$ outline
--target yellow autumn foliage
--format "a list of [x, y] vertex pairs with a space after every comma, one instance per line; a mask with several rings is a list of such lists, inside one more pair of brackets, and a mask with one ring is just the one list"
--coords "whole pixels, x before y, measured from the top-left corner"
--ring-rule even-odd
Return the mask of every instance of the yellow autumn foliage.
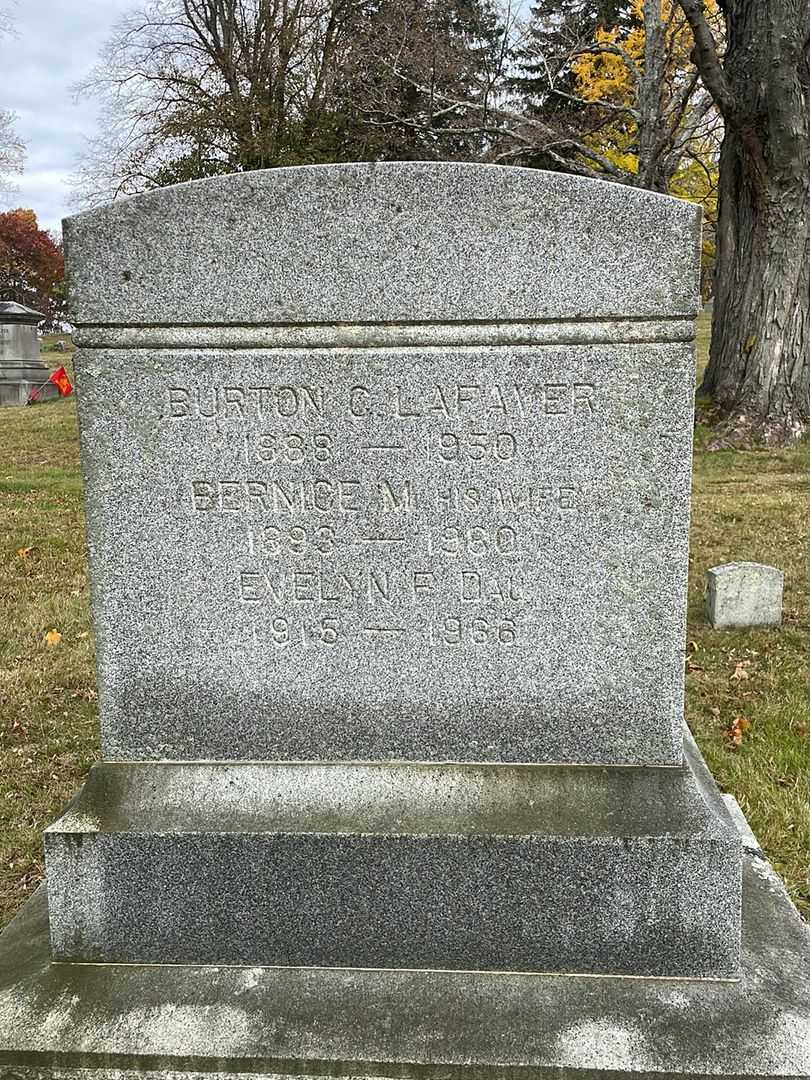
[[[576, 92], [583, 100], [594, 102], [603, 101], [618, 105], [632, 105], [635, 93], [635, 81], [633, 77], [632, 64], [643, 70], [646, 37], [644, 23], [644, 0], [632, 0], [631, 11], [634, 24], [627, 32], [618, 27], [597, 29], [594, 41], [599, 46], [616, 46], [621, 52], [601, 52], [583, 53], [573, 61], [572, 70], [576, 80]], [[690, 55], [693, 45], [691, 32], [678, 4], [673, 0], [660, 0], [661, 21], [664, 25], [671, 87], [691, 66]], [[713, 21], [720, 17], [716, 0], [706, 0], [706, 10]]]
[[[605, 27], [597, 30], [594, 39], [595, 51], [584, 51], [574, 59], [571, 68], [574, 79], [574, 93], [580, 100], [592, 104], [598, 117], [600, 104], [604, 107], [602, 120], [586, 138], [588, 143], [610, 162], [631, 177], [638, 172], [637, 142], [638, 138], [637, 122], [632, 110], [637, 106], [637, 78], [644, 70], [646, 37], [643, 0], [631, 0], [631, 27]], [[672, 178], [669, 187], [670, 194], [702, 204], [709, 227], [704, 244], [704, 264], [712, 264], [714, 257], [713, 224], [716, 220], [718, 172], [715, 143], [706, 139], [696, 139], [691, 143], [680, 167]], [[677, 96], [695, 71], [690, 56], [693, 44], [691, 31], [676, 0], [660, 0], [666, 55], [666, 70], [662, 94], [663, 116], [676, 120]], [[716, 0], [705, 0], [708, 14], [719, 30], [721, 17]], [[615, 111], [624, 107], [629, 111]]]
[[[588, 102], [606, 101], [616, 105], [631, 105], [634, 94], [634, 85], [630, 66], [621, 54], [607, 52], [587, 52], [577, 57], [572, 64], [577, 96]], [[601, 28], [596, 31], [595, 44], [601, 46], [616, 46], [636, 63], [643, 61], [645, 36], [643, 24], [623, 37], [620, 28]]]

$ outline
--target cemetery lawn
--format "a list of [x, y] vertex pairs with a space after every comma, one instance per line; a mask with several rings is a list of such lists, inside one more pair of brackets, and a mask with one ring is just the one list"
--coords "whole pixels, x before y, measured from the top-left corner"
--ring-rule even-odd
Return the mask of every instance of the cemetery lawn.
[[[686, 715], [719, 785], [739, 800], [754, 830], [804, 915], [810, 919], [810, 443], [782, 452], [705, 451], [706, 431], [697, 429], [690, 574]], [[93, 641], [89, 618], [75, 404], [74, 398], [30, 408], [0, 410], [0, 844], [0, 924], [6, 923], [42, 877], [41, 832], [77, 790], [98, 752]], [[702, 615], [704, 573], [708, 567], [737, 559], [775, 564], [786, 571], [785, 624], [780, 630], [711, 632]], [[71, 375], [70, 354], [49, 351], [45, 341], [42, 355], [53, 369], [64, 363]], [[704, 319], [699, 326], [699, 345], [704, 354], [709, 337]]]

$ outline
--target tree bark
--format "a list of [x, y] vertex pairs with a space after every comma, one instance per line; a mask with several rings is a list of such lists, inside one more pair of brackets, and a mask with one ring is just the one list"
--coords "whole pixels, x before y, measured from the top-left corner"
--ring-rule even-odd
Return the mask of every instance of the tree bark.
[[710, 395], [725, 417], [727, 433], [738, 443], [760, 438], [769, 443], [787, 443], [810, 431], [810, 192], [808, 182], [810, 163], [803, 155], [804, 176], [791, 178], [771, 171], [761, 181], [746, 167], [745, 153], [738, 135], [732, 129], [726, 136], [721, 158], [720, 209], [718, 236], [718, 266], [710, 359], [701, 390]]
[[712, 397], [722, 419], [717, 444], [788, 443], [810, 432], [810, 101], [808, 97], [808, 45], [810, 41], [810, 11], [803, 0], [726, 0], [723, 5], [728, 31], [727, 51], [722, 66], [697, 19], [702, 16], [703, 0], [681, 0], [681, 5], [696, 34], [696, 59], [707, 86], [724, 114], [726, 130], [721, 156], [717, 268], [711, 355], [701, 390]]
[[644, 68], [638, 83], [638, 171], [635, 186], [664, 193], [668, 191], [668, 177], [664, 175], [662, 169], [665, 141], [662, 137], [663, 116], [662, 90], [666, 74], [666, 42], [661, 10], [661, 0], [645, 0], [643, 9], [645, 40]]

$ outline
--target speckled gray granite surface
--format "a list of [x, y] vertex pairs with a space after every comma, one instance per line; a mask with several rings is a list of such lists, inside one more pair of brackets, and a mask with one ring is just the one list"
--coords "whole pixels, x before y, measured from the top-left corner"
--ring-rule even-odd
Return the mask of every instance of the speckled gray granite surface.
[[[104, 755], [110, 759], [47, 837], [56, 955], [149, 959], [155, 964], [50, 963], [43, 892], [0, 939], [0, 1078], [252, 1075], [419, 1077], [807, 1077], [810, 1073], [807, 934], [770, 868], [753, 852], [745, 854], [744, 941], [738, 961], [741, 845], [699, 759], [682, 764], [681, 709], [693, 364], [691, 322], [697, 310], [699, 211], [681, 201], [564, 176], [476, 165], [417, 163], [272, 170], [162, 190], [66, 221], [71, 301], [77, 325], [80, 420], [99, 660]], [[202, 959], [255, 959], [334, 967], [203, 967]], [[544, 965], [614, 974], [516, 974]], [[652, 973], [734, 976], [730, 979], [645, 978]], [[443, 964], [498, 972], [423, 970]]]
[[733, 977], [739, 968], [740, 840], [703, 764], [692, 748], [684, 769], [590, 768], [573, 766], [251, 765], [103, 765], [95, 769], [82, 795], [46, 835], [52, 943], [58, 960], [157, 963], [243, 963], [330, 966], [580, 972], [689, 977]]
[[82, 349], [76, 359], [104, 754], [108, 760], [440, 760], [678, 765], [681, 759], [685, 610], [699, 211], [682, 201], [556, 174], [483, 165], [421, 163], [316, 167], [242, 174], [150, 193], [66, 220], [71, 304]]
[[516, 319], [697, 316], [699, 210], [689, 203], [643, 191], [555, 173], [463, 163], [417, 162], [304, 167], [244, 173], [158, 190], [65, 220], [72, 314], [79, 325], [220, 324], [512, 320]]
[[51, 964], [49, 960], [45, 890], [41, 891], [0, 939], [0, 1077], [4, 1080], [115, 1080], [254, 1076], [427, 1078], [525, 1080], [536, 1076], [550, 1080], [711, 1080], [807, 1079], [810, 1075], [810, 932], [792, 907], [776, 874], [760, 855], [749, 853], [745, 858], [743, 958], [739, 981], [720, 981], [287, 968]]
[[776, 567], [750, 562], [726, 564], [709, 569], [706, 574], [706, 614], [713, 628], [718, 629], [748, 627], [777, 627], [781, 624], [784, 583], [784, 572]]
[[693, 372], [690, 344], [641, 344], [269, 350], [85, 350], [77, 360], [83, 462], [98, 652], [103, 747], [106, 759], [359, 759], [551, 761], [674, 764], [680, 761]]

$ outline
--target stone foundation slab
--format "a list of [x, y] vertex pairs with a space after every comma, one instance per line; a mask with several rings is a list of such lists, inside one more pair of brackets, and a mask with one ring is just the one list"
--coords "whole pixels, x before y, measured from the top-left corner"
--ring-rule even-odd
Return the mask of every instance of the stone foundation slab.
[[790, 903], [776, 874], [759, 853], [747, 852], [744, 867], [744, 928], [741, 979], [722, 981], [287, 968], [52, 964], [49, 957], [46, 897], [42, 889], [0, 938], [0, 1078], [20, 1080], [151, 1080], [287, 1076], [374, 1077], [480, 1080], [484, 1077], [561, 1080], [663, 1079], [804, 1080], [810, 1076], [810, 932]]

